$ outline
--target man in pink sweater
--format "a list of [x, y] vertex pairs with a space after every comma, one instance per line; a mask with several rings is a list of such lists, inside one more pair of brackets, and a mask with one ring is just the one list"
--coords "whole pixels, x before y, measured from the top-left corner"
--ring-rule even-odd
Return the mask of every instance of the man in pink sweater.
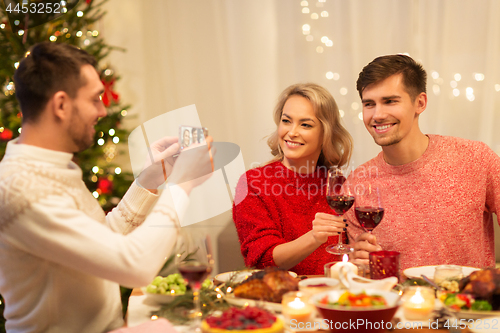
[[400, 251], [400, 270], [415, 266], [450, 264], [478, 267], [495, 266], [494, 249], [493, 214], [500, 205], [500, 158], [484, 143], [458, 138], [423, 134], [419, 127], [419, 115], [427, 108], [426, 71], [410, 57], [403, 55], [390, 55], [377, 58], [363, 68], [357, 81], [357, 89], [362, 100], [363, 110], [363, 120], [367, 129], [382, 150], [380, 154], [358, 168], [350, 177], [361, 189], [368, 184], [376, 184], [382, 187], [385, 213], [381, 222], [370, 235], [359, 226], [352, 209], [346, 215], [350, 223], [348, 230], [350, 240], [354, 243], [355, 257], [367, 261], [369, 252], [383, 249]]

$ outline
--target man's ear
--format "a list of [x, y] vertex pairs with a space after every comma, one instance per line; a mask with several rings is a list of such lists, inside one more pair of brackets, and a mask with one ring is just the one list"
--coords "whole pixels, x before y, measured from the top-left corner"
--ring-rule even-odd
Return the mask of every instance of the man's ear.
[[62, 91], [57, 91], [52, 97], [48, 103], [51, 104], [51, 110], [54, 117], [60, 120], [66, 120], [71, 116], [73, 101], [66, 92]]
[[416, 111], [417, 115], [419, 115], [426, 109], [427, 103], [427, 97], [426, 93], [422, 92], [416, 97], [415, 101], [417, 109]]

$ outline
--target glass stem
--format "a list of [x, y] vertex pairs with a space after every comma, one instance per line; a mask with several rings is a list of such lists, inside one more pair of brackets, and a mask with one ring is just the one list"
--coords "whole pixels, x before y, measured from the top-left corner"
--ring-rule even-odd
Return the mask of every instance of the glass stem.
[[195, 315], [194, 319], [194, 323], [198, 328], [201, 324], [201, 321], [202, 315], [200, 303], [200, 288], [198, 287], [193, 287], [194, 305]]

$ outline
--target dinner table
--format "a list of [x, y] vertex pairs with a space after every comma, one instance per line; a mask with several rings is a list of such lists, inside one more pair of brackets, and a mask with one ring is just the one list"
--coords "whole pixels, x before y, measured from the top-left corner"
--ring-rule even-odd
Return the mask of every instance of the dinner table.
[[[152, 320], [157, 319], [152, 314], [153, 311], [159, 310], [161, 306], [148, 299], [148, 296], [143, 293], [141, 289], [134, 289], [129, 299], [127, 315], [127, 327], [133, 327], [142, 324]], [[445, 328], [432, 328], [420, 326], [407, 322], [401, 322], [400, 326], [405, 328], [396, 328], [387, 332], [408, 332], [431, 333], [449, 332], [456, 333], [474, 333], [467, 328], [463, 329], [457, 328], [453, 328], [449, 329]], [[290, 333], [307, 333], [328, 332], [328, 330], [321, 329], [312, 331], [300, 330], [295, 331], [289, 328], [285, 328], [285, 332]], [[180, 332], [185, 331], [183, 326], [173, 326]], [[310, 277], [318, 277], [316, 276], [307, 276]], [[410, 325], [414, 325], [412, 329]]]

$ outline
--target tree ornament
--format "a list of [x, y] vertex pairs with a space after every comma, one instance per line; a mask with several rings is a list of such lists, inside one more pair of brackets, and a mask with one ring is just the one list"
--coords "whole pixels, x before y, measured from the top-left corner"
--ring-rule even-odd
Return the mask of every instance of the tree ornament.
[[112, 193], [113, 186], [113, 182], [106, 178], [102, 177], [98, 180], [97, 186], [100, 191], [101, 194], [107, 194]]
[[10, 129], [6, 128], [5, 127], [1, 133], [0, 131], [0, 140], [4, 141], [8, 141], [12, 139], [13, 135], [13, 133]]

